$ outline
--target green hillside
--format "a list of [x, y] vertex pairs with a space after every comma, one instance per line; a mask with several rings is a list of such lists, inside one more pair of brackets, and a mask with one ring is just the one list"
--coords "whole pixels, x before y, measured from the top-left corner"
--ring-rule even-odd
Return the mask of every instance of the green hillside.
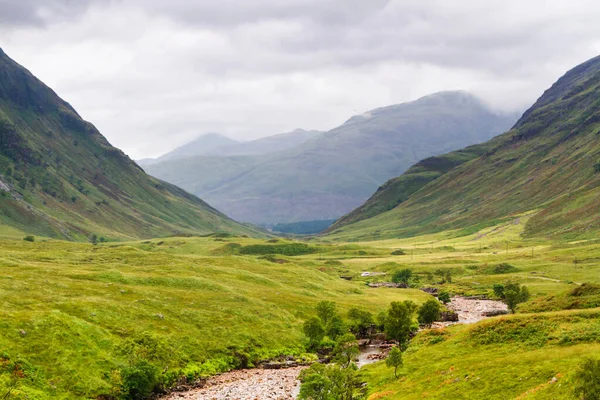
[[[418, 165], [403, 176], [387, 184], [398, 189], [387, 196], [384, 188], [366, 206], [343, 219], [330, 232], [336, 237], [349, 239], [387, 237], [400, 237], [447, 230], [459, 230], [456, 234], [464, 234], [526, 212], [535, 212], [525, 228], [524, 236], [559, 236], [565, 238], [585, 237], [594, 235], [600, 227], [600, 157], [600, 58], [595, 58], [570, 71], [555, 84], [525, 113], [512, 130], [475, 149], [474, 154], [465, 156], [464, 162], [444, 173], [444, 168], [425, 170]], [[430, 181], [423, 179], [413, 187], [407, 185], [421, 169], [425, 171]], [[444, 156], [441, 160], [456, 160], [462, 153], [456, 152]], [[365, 220], [360, 220], [386, 210], [395, 203], [401, 203], [394, 209]], [[482, 151], [480, 156], [468, 159]], [[350, 225], [344, 224], [359, 221]]]
[[[227, 171], [221, 166], [235, 162], [213, 159], [214, 166], [207, 157], [155, 164], [147, 168], [150, 173], [191, 191], [236, 220], [262, 224], [335, 219], [350, 211], [365, 201], [382, 183], [404, 171], [418, 160], [485, 141], [509, 128], [514, 121], [511, 116], [497, 115], [477, 98], [465, 92], [441, 92], [410, 102], [381, 108], [353, 117], [342, 125], [288, 150], [255, 157], [249, 165], [240, 165], [239, 169]], [[204, 185], [211, 176], [218, 176], [219, 185]]]
[[182, 233], [207, 233], [217, 231], [248, 233], [253, 231], [229, 219], [196, 197], [172, 185], [149, 176], [121, 151], [111, 146], [93, 125], [81, 119], [75, 110], [29, 72], [12, 60], [0, 50], [0, 223], [32, 234], [78, 240], [94, 235], [108, 239], [154, 237]]

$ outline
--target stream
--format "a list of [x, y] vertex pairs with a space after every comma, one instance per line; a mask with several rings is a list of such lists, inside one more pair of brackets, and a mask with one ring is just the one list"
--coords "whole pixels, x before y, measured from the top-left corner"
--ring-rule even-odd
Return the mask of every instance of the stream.
[[[262, 369], [258, 368], [246, 370], [238, 370], [229, 372], [209, 378], [204, 387], [184, 392], [176, 392], [162, 398], [163, 400], [294, 400], [298, 396], [300, 384], [297, 378], [302, 370], [307, 367], [295, 367], [282, 369]], [[454, 297], [448, 305], [448, 309], [455, 311], [458, 315], [459, 321], [438, 323], [433, 326], [439, 328], [455, 324], [475, 323], [487, 318], [486, 314], [507, 312], [507, 306], [499, 301]], [[360, 354], [358, 358], [357, 366], [361, 368], [366, 365], [379, 361], [382, 348], [377, 344], [369, 344], [360, 347]]]

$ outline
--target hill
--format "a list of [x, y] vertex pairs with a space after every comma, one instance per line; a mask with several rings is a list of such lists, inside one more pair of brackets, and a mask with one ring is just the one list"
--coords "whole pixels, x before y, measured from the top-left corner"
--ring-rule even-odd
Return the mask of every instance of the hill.
[[[524, 236], [559, 236], [565, 238], [587, 237], [594, 234], [600, 227], [600, 218], [597, 213], [600, 203], [600, 56], [571, 70], [556, 82], [522, 117], [510, 131], [481, 146], [449, 154], [436, 160], [455, 160], [446, 167], [429, 173], [430, 181], [422, 181], [413, 187], [404, 188], [399, 184], [411, 181], [426, 161], [414, 167], [402, 176], [384, 186], [361, 210], [357, 210], [337, 223], [330, 232], [339, 237], [351, 238], [384, 237], [402, 237], [418, 234], [458, 229], [460, 233], [467, 233], [526, 212], [536, 212], [528, 221]], [[400, 204], [392, 210], [378, 215], [396, 202]]]
[[324, 132], [313, 130], [309, 131], [301, 129], [297, 129], [291, 132], [283, 133], [265, 137], [229, 146], [219, 148], [214, 151], [215, 155], [227, 156], [244, 155], [263, 155], [291, 149], [316, 137]]
[[[148, 170], [153, 174], [180, 185], [203, 197], [211, 204], [238, 220], [262, 224], [335, 219], [363, 203], [382, 183], [404, 171], [420, 159], [485, 141], [509, 128], [514, 121], [511, 116], [497, 115], [475, 97], [465, 92], [442, 92], [412, 102], [381, 108], [353, 117], [342, 125], [289, 150], [265, 155], [254, 160], [250, 166], [222, 179], [220, 185], [199, 189], [186, 166], [166, 175], [163, 171], [176, 169], [163, 164]], [[206, 165], [207, 159], [196, 163], [205, 166], [205, 175], [220, 174], [221, 161], [215, 163], [214, 169]]]
[[121, 151], [113, 147], [92, 124], [83, 120], [71, 106], [60, 98], [49, 88], [0, 50], [0, 223], [33, 234], [77, 240], [93, 235], [109, 238], [137, 238], [162, 236], [180, 233], [204, 233], [223, 231], [251, 233], [252, 230], [234, 222], [196, 197], [177, 187], [149, 176]]

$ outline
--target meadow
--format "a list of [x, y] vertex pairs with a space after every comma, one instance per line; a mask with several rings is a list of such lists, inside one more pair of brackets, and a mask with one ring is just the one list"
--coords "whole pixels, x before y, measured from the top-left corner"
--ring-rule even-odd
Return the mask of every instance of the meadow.
[[[585, 283], [599, 283], [600, 241], [558, 242], [520, 238], [526, 218], [521, 218], [459, 238], [454, 231], [414, 238], [350, 243], [317, 237], [302, 242], [285, 239], [257, 239], [219, 234], [200, 237], [173, 237], [142, 241], [88, 244], [37, 238], [33, 243], [22, 240], [22, 231], [0, 230], [0, 396], [12, 389], [12, 398], [47, 399], [51, 398], [76, 399], [115, 395], [123, 369], [143, 359], [160, 368], [165, 384], [173, 384], [184, 377], [190, 380], [231, 369], [255, 365], [258, 361], [285, 355], [308, 359], [301, 324], [314, 313], [314, 305], [321, 300], [335, 301], [342, 314], [353, 306], [375, 313], [386, 310], [390, 302], [410, 299], [420, 304], [431, 297], [417, 287], [436, 286], [461, 295], [491, 294], [494, 283], [519, 282], [529, 287], [534, 299], [520, 308], [536, 307]], [[569, 375], [582, 357], [600, 349], [597, 310], [560, 311], [562, 302], [555, 303], [553, 312], [494, 318], [475, 325], [448, 328], [438, 333], [420, 333], [405, 355], [405, 367], [399, 380], [394, 380], [392, 371], [379, 364], [366, 369], [363, 374], [373, 398], [428, 398], [439, 398], [465, 392], [464, 398], [515, 398], [535, 388], [535, 398], [547, 398], [568, 392]], [[418, 281], [412, 289], [368, 288], [367, 283], [376, 280], [389, 280], [389, 273], [409, 267]], [[441, 284], [434, 273], [438, 270], [451, 271], [453, 282]], [[388, 276], [360, 277], [363, 271], [388, 272]], [[558, 373], [560, 385], [543, 386]], [[523, 327], [531, 325], [531, 339], [524, 340]], [[482, 378], [465, 380], [466, 375]], [[511, 268], [495, 268], [508, 263]]]

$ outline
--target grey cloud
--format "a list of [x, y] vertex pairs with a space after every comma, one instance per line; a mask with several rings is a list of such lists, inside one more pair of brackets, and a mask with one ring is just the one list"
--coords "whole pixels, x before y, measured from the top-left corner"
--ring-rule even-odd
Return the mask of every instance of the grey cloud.
[[24, 25], [41, 26], [61, 20], [73, 18], [82, 14], [89, 6], [93, 1], [105, 1], [103, 0], [4, 0], [0, 0], [0, 25]]

